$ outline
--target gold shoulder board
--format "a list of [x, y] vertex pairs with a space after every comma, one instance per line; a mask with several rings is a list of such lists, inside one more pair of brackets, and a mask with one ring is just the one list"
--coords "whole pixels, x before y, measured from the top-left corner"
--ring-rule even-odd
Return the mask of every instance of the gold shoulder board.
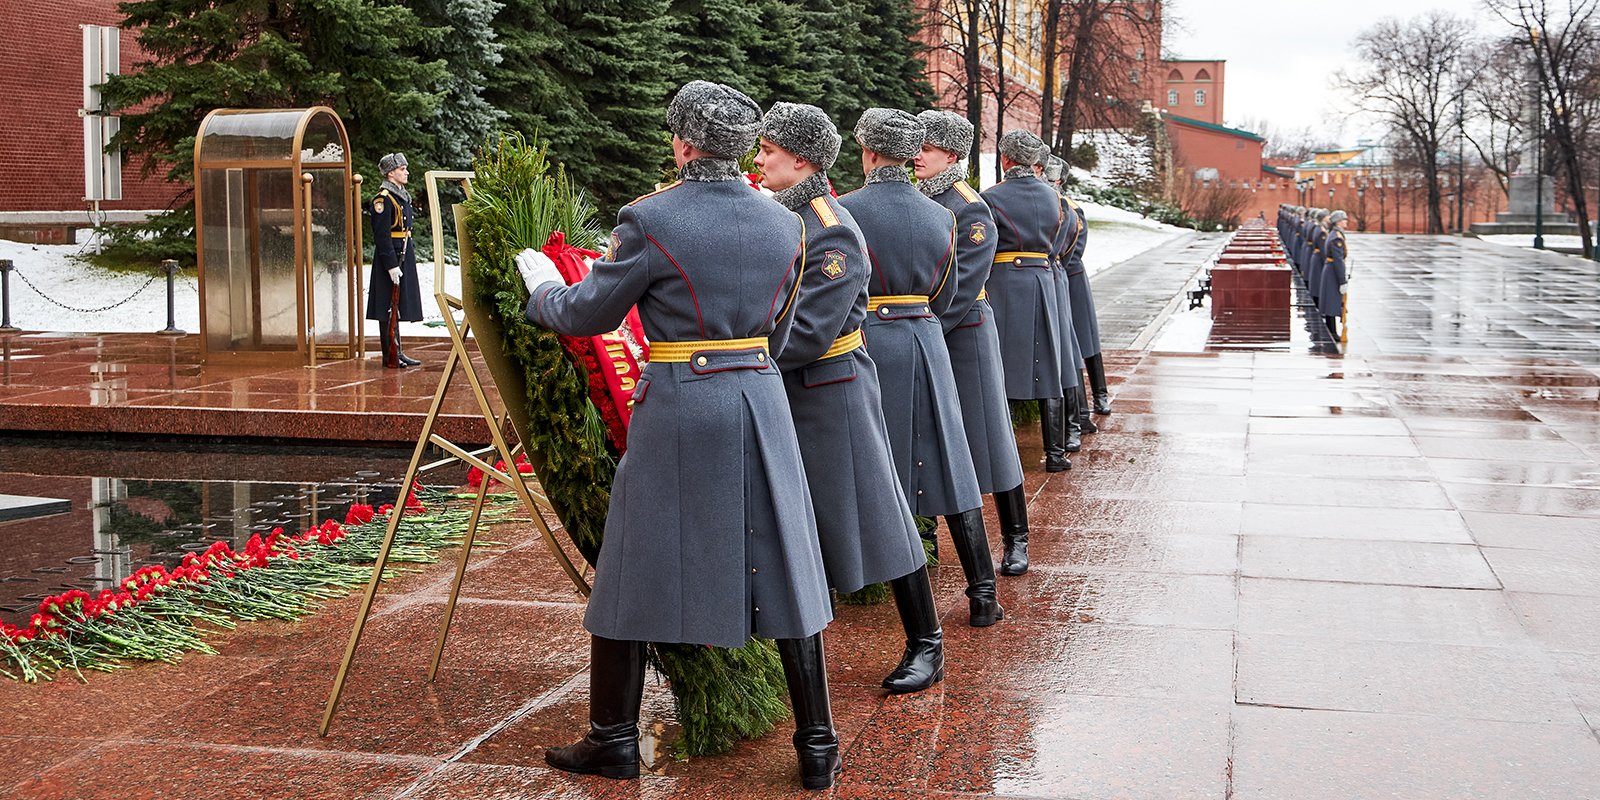
[[666, 192], [682, 184], [682, 181], [674, 181], [653, 192], [641, 196], [630, 202], [628, 205], [633, 205], [655, 196]]
[[812, 200], [810, 204], [813, 209], [817, 214], [821, 223], [824, 228], [836, 226], [840, 223], [836, 214], [832, 210], [825, 197], [817, 197]]
[[973, 202], [979, 199], [978, 193], [965, 181], [957, 181], [953, 186], [960, 195], [968, 202]]

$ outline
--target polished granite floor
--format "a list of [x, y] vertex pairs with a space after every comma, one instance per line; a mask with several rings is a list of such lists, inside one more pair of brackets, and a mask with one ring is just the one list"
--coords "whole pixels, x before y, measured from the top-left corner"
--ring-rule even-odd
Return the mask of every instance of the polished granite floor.
[[[418, 339], [407, 342], [406, 352], [424, 362], [418, 367], [396, 370], [382, 368], [374, 343], [366, 359], [324, 362], [312, 368], [247, 366], [203, 362], [198, 335], [25, 333], [0, 336], [0, 431], [161, 436], [193, 436], [396, 444], [412, 443], [419, 436], [449, 352], [449, 339]], [[460, 369], [442, 407], [441, 434], [462, 441], [485, 441], [488, 434]]]
[[[1387, 260], [1410, 240], [1351, 237], [1357, 263], [1352, 295], [1415, 320], [1449, 306], [1469, 320], [1502, 320], [1466, 336], [1421, 339], [1363, 309], [1346, 355], [1197, 345], [1192, 352], [1108, 352], [1116, 408], [1063, 475], [1041, 472], [1038, 431], [1021, 431], [1033, 532], [1034, 570], [1000, 582], [1008, 619], [988, 630], [966, 628], [959, 569], [941, 566], [934, 577], [948, 640], [947, 680], [921, 695], [888, 698], [876, 685], [898, 654], [901, 635], [891, 607], [843, 607], [827, 633], [835, 714], [847, 766], [834, 797], [1221, 798], [1594, 798], [1600, 785], [1600, 377], [1564, 302], [1536, 310], [1516, 291], [1519, 262], [1546, 274], [1574, 267], [1451, 241], [1420, 248], [1500, 262], [1500, 284], [1429, 266], [1443, 283], [1476, 286], [1480, 303], [1454, 303], [1411, 262]], [[631, 783], [572, 777], [544, 768], [543, 749], [581, 734], [587, 693], [581, 606], [526, 527], [496, 531], [510, 546], [476, 556], [441, 679], [425, 683], [426, 654], [450, 578], [443, 565], [387, 585], [332, 734], [319, 739], [314, 728], [356, 606], [349, 598], [298, 624], [255, 624], [218, 639], [221, 655], [35, 687], [0, 680], [1, 796], [20, 798], [235, 797], [378, 798], [800, 797], [786, 728], [720, 757], [678, 762], [661, 754], [674, 732], [667, 690], [652, 680], [643, 717], [649, 774]], [[1564, 355], [1539, 351], [1540, 336], [1569, 346]]]

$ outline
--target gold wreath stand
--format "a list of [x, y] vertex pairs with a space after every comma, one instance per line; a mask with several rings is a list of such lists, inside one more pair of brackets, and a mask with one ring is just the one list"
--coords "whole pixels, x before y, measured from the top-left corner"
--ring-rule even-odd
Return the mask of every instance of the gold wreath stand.
[[[471, 464], [485, 473], [468, 522], [443, 619], [440, 624], [427, 676], [430, 682], [436, 677], [485, 500], [492, 480], [510, 486], [529, 513], [547, 547], [579, 592], [587, 596], [591, 588], [546, 523], [540, 509], [556, 512], [546, 496], [531, 490], [515, 465], [516, 455], [523, 452], [529, 429], [524, 394], [499, 392], [507, 414], [498, 416], [491, 407], [485, 385], [467, 350], [468, 334], [474, 326], [488, 337], [476, 339], [495, 386], [517, 386], [524, 377], [499, 349], [499, 325], [485, 309], [446, 292], [442, 213], [438, 190], [439, 181], [457, 181], [470, 195], [472, 171], [428, 171], [425, 175], [427, 196], [434, 199], [429, 208], [434, 259], [435, 296], [453, 343], [402, 484], [402, 498], [407, 497], [419, 472], [456, 462]], [[460, 366], [491, 436], [492, 445], [472, 452], [434, 433], [444, 401]], [[388, 520], [386, 532], [320, 723], [319, 734], [326, 736], [374, 601], [406, 503], [397, 503]], [[458, 237], [464, 298], [474, 297], [467, 268], [471, 254], [470, 241], [462, 224], [461, 205], [451, 208]], [[447, 458], [423, 466], [422, 456], [430, 443], [451, 454]], [[511, 447], [504, 434], [508, 420], [521, 441]], [[481, 456], [496, 453], [508, 469], [497, 469]], [[539, 453], [526, 453], [536, 470], [543, 464]], [[454, 312], [460, 310], [465, 318], [458, 324]]]

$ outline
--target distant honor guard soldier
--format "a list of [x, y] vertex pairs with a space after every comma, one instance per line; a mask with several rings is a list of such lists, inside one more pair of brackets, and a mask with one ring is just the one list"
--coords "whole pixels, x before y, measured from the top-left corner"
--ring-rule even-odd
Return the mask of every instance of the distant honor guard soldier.
[[925, 127], [924, 142], [914, 162], [919, 191], [954, 213], [956, 220], [957, 287], [954, 300], [941, 319], [958, 391], [968, 441], [981, 491], [995, 497], [1003, 547], [1001, 575], [1021, 575], [1028, 569], [1028, 519], [1022, 472], [1007, 398], [997, 330], [985, 288], [992, 266], [997, 240], [990, 208], [967, 182], [966, 158], [974, 139], [974, 128], [968, 120], [950, 111], [930, 110], [917, 115]]
[[869, 584], [888, 581], [908, 640], [900, 665], [881, 684], [892, 693], [922, 691], [943, 678], [943, 633], [929, 581], [926, 555], [896, 472], [885, 423], [876, 365], [863, 345], [862, 324], [867, 315], [870, 267], [862, 234], [848, 211], [833, 198], [826, 171], [836, 160], [842, 138], [823, 110], [812, 105], [776, 103], [765, 114], [756, 164], [777, 201], [800, 215], [806, 230], [805, 264], [789, 338], [778, 358], [792, 410], [817, 519], [821, 550], [830, 585], [840, 593], [854, 592]]
[[1006, 395], [1013, 400], [1039, 400], [1046, 472], [1059, 472], [1072, 468], [1066, 451], [1068, 433], [1064, 388], [1075, 385], [1076, 375], [1063, 369], [1072, 356], [1068, 343], [1072, 334], [1062, 291], [1051, 271], [1065, 231], [1065, 217], [1057, 193], [1034, 174], [1033, 167], [1048, 157], [1048, 149], [1035, 135], [1014, 129], [1003, 136], [998, 149], [1005, 179], [981, 193], [995, 216], [998, 250], [986, 289], [995, 312], [1006, 381]]
[[1337, 339], [1340, 334], [1337, 321], [1343, 316], [1346, 285], [1348, 281], [1347, 270], [1348, 245], [1343, 225], [1347, 219], [1347, 213], [1341, 210], [1329, 215], [1323, 251], [1324, 259], [1320, 273], [1320, 286], [1318, 294], [1318, 308], [1330, 333]]
[[953, 213], [922, 195], [911, 183], [906, 164], [921, 151], [924, 127], [913, 115], [895, 109], [870, 108], [860, 117], [854, 136], [862, 148], [866, 186], [839, 199], [862, 230], [871, 260], [871, 294], [865, 336], [878, 368], [891, 447], [905, 493], [916, 515], [944, 515], [968, 584], [969, 624], [977, 628], [991, 625], [1005, 616], [996, 596], [994, 569], [983, 522], [981, 496], [961, 417], [960, 402], [940, 319], [954, 303], [959, 279], [955, 267], [956, 226]]
[[422, 362], [404, 355], [400, 344], [399, 321], [419, 322], [423, 319], [421, 297], [412, 232], [414, 213], [411, 197], [405, 187], [409, 173], [404, 154], [392, 153], [380, 158], [378, 170], [384, 179], [370, 206], [374, 241], [374, 256], [368, 292], [366, 318], [380, 323], [381, 349], [384, 367], [395, 368], [414, 366]]
[[527, 318], [564, 335], [591, 336], [614, 330], [636, 305], [650, 342], [650, 359], [635, 391], [627, 452], [618, 467], [584, 626], [592, 633], [590, 733], [574, 745], [547, 750], [546, 762], [561, 770], [619, 778], [638, 776], [638, 722], [647, 642], [740, 647], [753, 636], [777, 640], [796, 718], [795, 742], [804, 787], [828, 788], [841, 767], [831, 718], [821, 631], [833, 617], [810, 497], [784, 384], [770, 353], [780, 351], [793, 317], [782, 316], [783, 305], [796, 289], [805, 245], [801, 218], [750, 188], [736, 160], [755, 145], [762, 115], [754, 101], [725, 85], [693, 80], [680, 89], [666, 112], [680, 180], [621, 209], [611, 250], [580, 283], [567, 287], [551, 261], [532, 249], [517, 257], [529, 294]]

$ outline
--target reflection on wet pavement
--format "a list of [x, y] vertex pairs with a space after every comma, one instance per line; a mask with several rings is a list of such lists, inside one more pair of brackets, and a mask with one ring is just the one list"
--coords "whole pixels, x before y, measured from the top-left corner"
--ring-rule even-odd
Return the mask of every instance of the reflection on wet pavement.
[[[1353, 303], [1364, 297], [1347, 354], [1328, 356], [1295, 346], [1107, 353], [1115, 406], [1067, 474], [1042, 473], [1038, 431], [1019, 431], [1030, 501], [1034, 569], [1000, 583], [1008, 617], [993, 629], [968, 629], [959, 567], [933, 569], [950, 658], [945, 681], [922, 695], [887, 698], [876, 684], [898, 657], [903, 637], [892, 608], [842, 606], [826, 635], [835, 714], [847, 768], [833, 797], [1219, 798], [1585, 798], [1600, 784], [1600, 380], [1593, 313], [1581, 298], [1557, 302], [1592, 266], [1529, 260], [1552, 284], [1536, 291], [1517, 271], [1526, 254], [1472, 243], [1354, 236]], [[543, 749], [582, 733], [588, 697], [582, 607], [526, 526], [494, 533], [510, 547], [475, 555], [440, 680], [424, 682], [428, 645], [449, 585], [445, 565], [394, 582], [381, 598], [331, 736], [315, 737], [315, 722], [356, 605], [350, 597], [299, 623], [252, 625], [217, 639], [222, 655], [43, 687], [0, 681], [0, 700], [10, 712], [0, 734], [13, 771], [0, 777], [0, 795], [29, 798], [124, 797], [117, 784], [170, 786], [192, 797], [229, 797], [243, 784], [263, 795], [309, 797], [548, 798], [799, 797], [787, 725], [724, 756], [676, 762], [659, 746], [673, 736], [670, 694], [648, 680], [643, 721], [654, 752], [638, 783], [566, 776], [543, 766]], [[1451, 335], [1425, 340], [1409, 331], [1447, 307], [1463, 321]], [[1590, 350], [1579, 352], [1587, 312]]]

